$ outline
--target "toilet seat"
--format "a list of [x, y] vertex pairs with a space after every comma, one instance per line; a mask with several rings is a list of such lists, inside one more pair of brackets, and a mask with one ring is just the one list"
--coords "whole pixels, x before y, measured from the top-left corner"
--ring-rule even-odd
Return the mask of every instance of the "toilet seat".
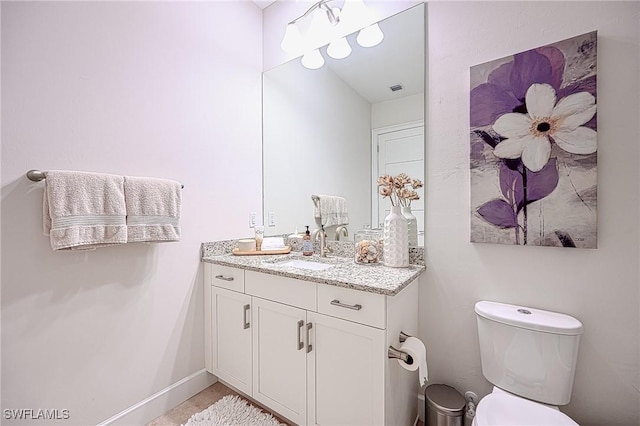
[[478, 404], [474, 421], [474, 425], [483, 426], [579, 426], [573, 420], [558, 410], [552, 408], [517, 396], [500, 392], [502, 393], [493, 393], [486, 396]]

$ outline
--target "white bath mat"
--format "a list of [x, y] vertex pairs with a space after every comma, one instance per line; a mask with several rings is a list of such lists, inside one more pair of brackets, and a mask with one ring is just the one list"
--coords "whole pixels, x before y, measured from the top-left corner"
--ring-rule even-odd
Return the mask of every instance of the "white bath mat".
[[282, 424], [269, 413], [265, 413], [254, 407], [241, 398], [235, 395], [227, 395], [203, 411], [193, 415], [184, 426], [278, 426]]

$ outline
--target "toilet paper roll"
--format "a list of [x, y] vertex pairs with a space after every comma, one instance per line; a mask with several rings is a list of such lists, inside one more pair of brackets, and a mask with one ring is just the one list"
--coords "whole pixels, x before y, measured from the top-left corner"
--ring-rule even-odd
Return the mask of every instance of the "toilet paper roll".
[[428, 379], [428, 372], [426, 356], [426, 349], [424, 344], [420, 339], [413, 337], [409, 337], [400, 346], [399, 350], [406, 353], [411, 357], [412, 362], [411, 364], [399, 359], [397, 360], [401, 367], [409, 371], [414, 371], [418, 370], [418, 379], [421, 387], [423, 386]]

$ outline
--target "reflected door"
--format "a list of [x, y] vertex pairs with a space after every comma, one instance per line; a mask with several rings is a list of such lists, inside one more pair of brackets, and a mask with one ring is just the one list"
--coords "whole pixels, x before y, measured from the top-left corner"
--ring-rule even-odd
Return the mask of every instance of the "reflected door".
[[[395, 176], [401, 173], [405, 173], [414, 179], [419, 179], [424, 182], [424, 127], [422, 123], [414, 123], [381, 129], [375, 129], [373, 133], [374, 143], [377, 147], [377, 158], [374, 158], [374, 168], [377, 167], [377, 174], [374, 183], [372, 203], [373, 210], [372, 214], [374, 226], [383, 227], [384, 218], [389, 214], [391, 205], [390, 200], [384, 199], [378, 194], [377, 177], [386, 174]], [[418, 231], [418, 246], [424, 246], [424, 187], [417, 189], [420, 199], [412, 201], [411, 208], [417, 219]]]

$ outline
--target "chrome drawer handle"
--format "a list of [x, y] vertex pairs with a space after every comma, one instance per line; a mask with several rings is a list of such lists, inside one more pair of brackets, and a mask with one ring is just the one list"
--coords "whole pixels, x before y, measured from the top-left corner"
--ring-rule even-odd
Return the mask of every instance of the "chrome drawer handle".
[[303, 320], [299, 320], [297, 324], [298, 328], [297, 333], [297, 349], [299, 350], [303, 349], [304, 345], [304, 343], [301, 338], [302, 329], [304, 324], [304, 322]]
[[218, 279], [228, 281], [232, 281], [235, 279], [232, 277], [225, 277], [222, 275], [216, 275], [215, 278]]
[[332, 305], [344, 308], [355, 310], [357, 311], [361, 309], [362, 307], [360, 304], [350, 305], [342, 303], [339, 300], [335, 299], [330, 302], [331, 306]]
[[249, 321], [247, 321], [247, 313], [249, 310], [251, 305], [247, 304], [245, 306], [244, 304], [243, 320], [244, 324], [243, 325], [243, 329], [247, 329], [251, 326], [250, 325]]

